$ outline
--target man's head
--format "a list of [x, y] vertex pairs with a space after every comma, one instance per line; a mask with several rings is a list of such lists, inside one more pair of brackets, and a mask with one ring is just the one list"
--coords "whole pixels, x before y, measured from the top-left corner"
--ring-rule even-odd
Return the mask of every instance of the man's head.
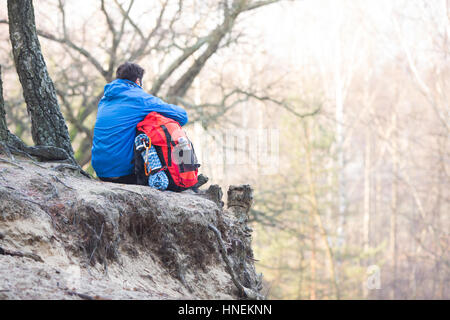
[[142, 86], [142, 81], [145, 70], [137, 64], [129, 62], [125, 62], [119, 66], [116, 72], [116, 78], [119, 79], [125, 79], [133, 82], [138, 84], [138, 85]]

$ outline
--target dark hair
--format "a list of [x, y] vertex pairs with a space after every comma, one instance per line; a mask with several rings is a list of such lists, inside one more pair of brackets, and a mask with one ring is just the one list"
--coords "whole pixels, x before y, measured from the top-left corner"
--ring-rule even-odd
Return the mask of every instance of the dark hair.
[[119, 79], [125, 79], [134, 82], [138, 79], [142, 82], [143, 77], [145, 70], [137, 64], [129, 62], [125, 62], [118, 67], [116, 73], [116, 78]]

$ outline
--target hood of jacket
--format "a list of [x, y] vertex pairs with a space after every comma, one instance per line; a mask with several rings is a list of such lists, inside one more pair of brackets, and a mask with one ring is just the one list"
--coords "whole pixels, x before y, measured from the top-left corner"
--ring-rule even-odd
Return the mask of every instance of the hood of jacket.
[[137, 88], [142, 89], [140, 86], [133, 82], [128, 80], [122, 79], [117, 79], [107, 84], [104, 89], [104, 97], [108, 99], [111, 99], [121, 95], [122, 93], [127, 91], [131, 88]]

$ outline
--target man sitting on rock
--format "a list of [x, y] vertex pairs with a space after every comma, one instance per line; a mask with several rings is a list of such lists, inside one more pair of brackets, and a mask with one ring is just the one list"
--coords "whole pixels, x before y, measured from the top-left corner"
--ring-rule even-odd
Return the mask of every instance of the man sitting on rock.
[[104, 95], [99, 103], [97, 118], [94, 130], [92, 153], [92, 165], [98, 177], [103, 181], [127, 184], [136, 184], [136, 177], [134, 173], [133, 151], [136, 132], [136, 126], [151, 112], [156, 112], [168, 118], [175, 120], [182, 126], [188, 122], [188, 117], [186, 111], [178, 106], [166, 103], [160, 99], [145, 92], [142, 87], [143, 81], [144, 69], [135, 63], [126, 62], [118, 67], [116, 74], [117, 79], [106, 85], [104, 89]]

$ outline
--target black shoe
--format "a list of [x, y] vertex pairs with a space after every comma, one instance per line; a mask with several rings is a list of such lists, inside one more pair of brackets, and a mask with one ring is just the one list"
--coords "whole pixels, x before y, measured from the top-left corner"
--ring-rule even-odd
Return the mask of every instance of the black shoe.
[[198, 182], [193, 186], [190, 188], [196, 193], [200, 192], [199, 191], [199, 187], [200, 187], [207, 183], [209, 179], [208, 177], [202, 174], [199, 174], [198, 177]]

